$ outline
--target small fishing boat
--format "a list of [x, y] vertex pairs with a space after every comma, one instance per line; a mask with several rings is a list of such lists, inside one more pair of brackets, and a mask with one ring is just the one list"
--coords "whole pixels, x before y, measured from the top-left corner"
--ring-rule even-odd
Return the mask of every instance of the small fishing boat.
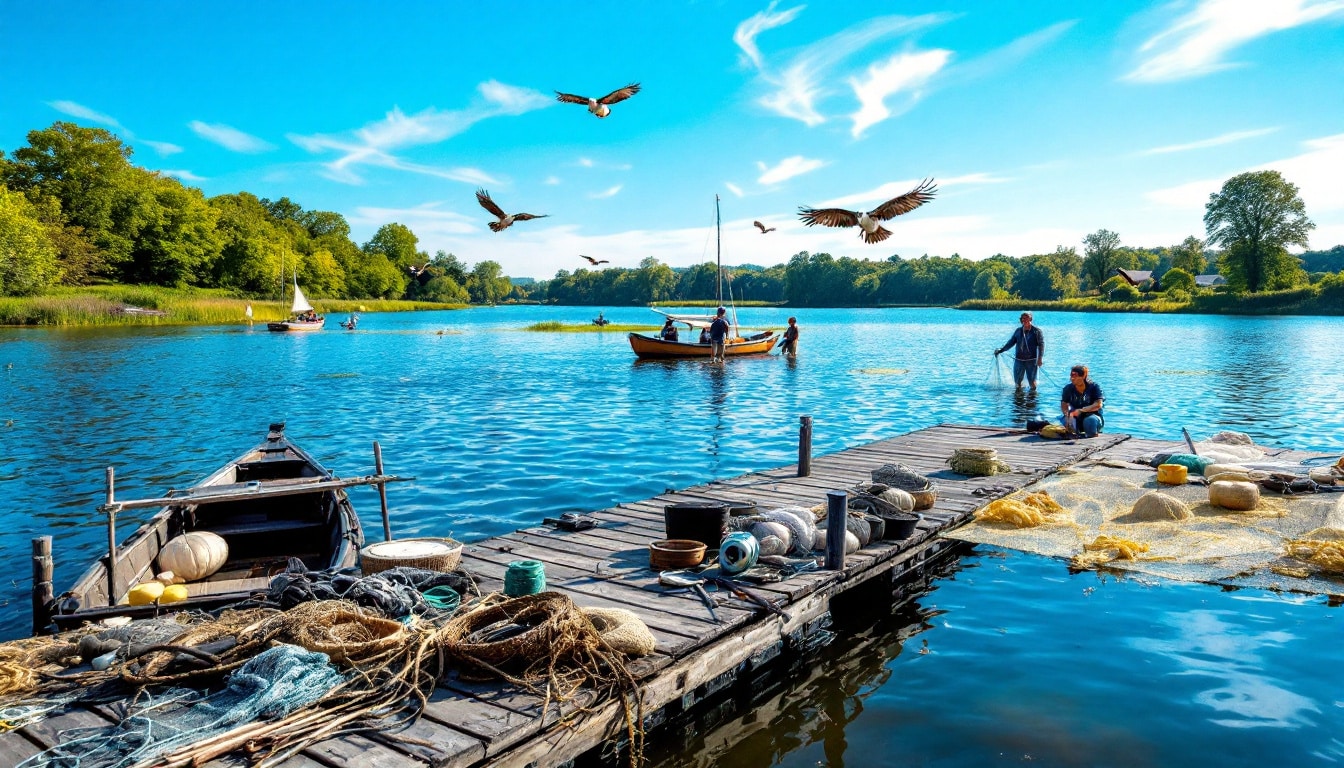
[[[712, 346], [708, 341], [698, 341], [702, 337], [699, 331], [709, 328], [716, 315], [687, 315], [667, 313], [654, 309], [672, 322], [687, 325], [687, 337], [694, 335], [696, 341], [671, 340], [637, 333], [628, 333], [628, 340], [636, 356], [642, 359], [711, 358]], [[772, 329], [744, 337], [738, 323], [730, 287], [727, 318], [730, 325], [730, 331], [725, 341], [724, 356], [762, 355], [769, 353], [780, 338]], [[719, 305], [723, 306], [724, 273], [721, 262], [721, 223], [719, 213], [719, 199], [716, 194], [715, 208], [717, 283], [716, 296]]]
[[[284, 423], [271, 424], [264, 442], [231, 461], [188, 489], [170, 491], [164, 497], [121, 502], [114, 500], [112, 468], [108, 469], [107, 503], [99, 507], [108, 517], [109, 551], [68, 589], [40, 609], [36, 598], [34, 623], [35, 631], [53, 622], [59, 630], [114, 616], [146, 616], [165, 611], [214, 608], [236, 602], [266, 589], [272, 576], [284, 570], [290, 558], [298, 558], [311, 570], [356, 566], [363, 540], [359, 519], [343, 489], [360, 485], [382, 485], [406, 479], [380, 474], [340, 480], [286, 436]], [[196, 532], [207, 532], [221, 538], [228, 550], [218, 553], [224, 563], [205, 577], [184, 584], [186, 595], [181, 601], [130, 605], [130, 591], [167, 570], [165, 547], [175, 539]], [[121, 545], [116, 546], [115, 518], [124, 509], [160, 509]]]
[[297, 276], [295, 275], [293, 284], [294, 292], [290, 319], [283, 321], [268, 323], [268, 330], [275, 332], [308, 331], [322, 330], [325, 323], [325, 318], [317, 314], [302, 292], [297, 284]]
[[352, 312], [348, 319], [339, 323], [340, 326], [345, 329], [351, 331], [356, 330], [359, 318], [358, 313]]

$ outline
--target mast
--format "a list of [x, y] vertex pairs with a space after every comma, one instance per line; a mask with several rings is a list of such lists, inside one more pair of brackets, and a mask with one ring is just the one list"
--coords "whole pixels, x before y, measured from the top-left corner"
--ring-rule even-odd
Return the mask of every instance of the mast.
[[716, 221], [716, 259], [717, 271], [716, 294], [717, 306], [723, 306], [723, 274], [721, 262], [721, 222], [719, 208], [719, 203], [720, 199], [717, 193], [715, 197]]

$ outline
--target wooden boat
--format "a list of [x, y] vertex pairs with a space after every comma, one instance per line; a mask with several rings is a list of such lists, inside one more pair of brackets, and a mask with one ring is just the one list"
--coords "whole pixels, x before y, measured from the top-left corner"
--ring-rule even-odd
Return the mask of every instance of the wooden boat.
[[323, 330], [325, 322], [325, 317], [315, 314], [314, 310], [297, 285], [297, 279], [295, 274], [294, 283], [294, 295], [291, 310], [291, 316], [288, 320], [268, 323], [268, 330], [275, 332], [311, 331]]
[[[629, 332], [628, 339], [634, 353], [642, 359], [711, 358], [711, 344], [699, 342], [699, 330], [709, 328], [716, 315], [685, 315], [668, 313], [655, 310], [674, 322], [686, 325], [688, 337], [693, 333], [697, 341], [671, 341], [659, 337]], [[727, 315], [730, 325], [730, 333], [726, 339], [724, 352], [725, 356], [761, 355], [769, 353], [779, 339], [779, 335], [769, 329], [744, 338], [738, 325], [730, 287], [729, 305], [731, 309]], [[719, 199], [716, 194], [715, 203], [716, 226], [717, 300], [722, 307], [724, 275], [721, 263], [721, 223], [719, 215]]]
[[[70, 589], [39, 610], [35, 592], [34, 611], [46, 610], [46, 617], [35, 615], [35, 630], [45, 626], [44, 617], [61, 630], [113, 616], [148, 616], [160, 611], [213, 608], [236, 602], [266, 588], [272, 576], [284, 570], [290, 557], [299, 559], [311, 570], [356, 566], [363, 541], [359, 520], [344, 491], [346, 487], [393, 482], [404, 479], [380, 474], [340, 480], [285, 436], [283, 423], [271, 424], [264, 442], [221, 467], [192, 487], [160, 498], [120, 502], [113, 500], [112, 469], [108, 471], [108, 503], [99, 508], [109, 516], [109, 542], [115, 542], [115, 515], [122, 510], [159, 507], [159, 511], [119, 546], [109, 546], [110, 551], [82, 575]], [[153, 579], [161, 570], [158, 555], [168, 541], [192, 531], [209, 531], [221, 536], [229, 547], [226, 561], [217, 572], [199, 581], [186, 584], [188, 599], [161, 605], [129, 606], [126, 593], [135, 585]], [[110, 559], [114, 564], [110, 574], [107, 565]]]

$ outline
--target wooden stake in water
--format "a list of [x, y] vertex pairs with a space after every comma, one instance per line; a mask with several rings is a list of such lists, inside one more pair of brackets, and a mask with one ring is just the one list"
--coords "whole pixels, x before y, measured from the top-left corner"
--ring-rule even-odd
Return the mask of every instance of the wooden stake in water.
[[843, 570], [845, 560], [847, 525], [847, 493], [843, 491], [828, 491], [827, 496], [827, 535], [825, 569], [830, 570]]
[[37, 635], [43, 631], [50, 619], [48, 607], [54, 598], [53, 577], [52, 537], [48, 535], [32, 538], [32, 606], [33, 634]]
[[110, 466], [106, 468], [106, 504], [108, 543], [108, 561], [106, 566], [108, 587], [108, 605], [115, 605], [119, 596], [116, 592], [116, 567], [117, 553], [115, 527], [116, 510], [114, 496], [114, 468]]
[[[392, 537], [390, 529], [390, 521], [386, 493], [386, 483], [378, 483], [377, 486], [379, 492], [383, 527], [384, 529], [385, 541], [391, 541]], [[375, 471], [378, 476], [383, 476], [383, 462], [380, 445], [377, 441], [374, 441], [373, 446], [375, 458]]]

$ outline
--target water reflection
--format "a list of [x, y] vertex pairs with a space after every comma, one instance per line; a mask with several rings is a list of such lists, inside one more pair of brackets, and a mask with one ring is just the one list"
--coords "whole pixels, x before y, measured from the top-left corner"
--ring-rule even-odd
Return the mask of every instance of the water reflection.
[[1038, 390], [1028, 388], [1013, 390], [1010, 423], [1014, 426], [1024, 426], [1026, 421], [1042, 418], [1038, 404]]

